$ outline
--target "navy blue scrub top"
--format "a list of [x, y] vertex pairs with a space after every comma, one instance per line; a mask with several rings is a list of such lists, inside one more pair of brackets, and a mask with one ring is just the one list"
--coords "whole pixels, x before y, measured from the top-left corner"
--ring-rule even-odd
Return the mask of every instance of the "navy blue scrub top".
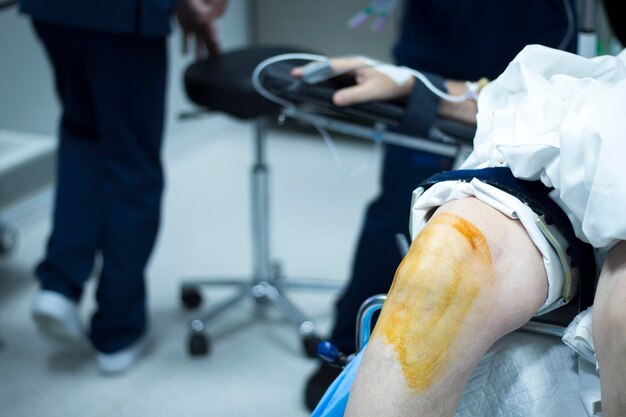
[[[528, 44], [540, 44], [555, 48], [559, 46], [568, 27], [568, 23], [564, 0], [405, 0], [404, 18], [399, 41], [393, 50], [397, 64], [438, 74], [446, 78], [465, 80], [476, 80], [482, 77], [494, 79], [503, 71], [511, 60]], [[575, 52], [577, 41], [577, 31], [575, 27], [571, 40], [565, 49]], [[567, 0], [575, 12], [575, 0]]]
[[29, 15], [35, 20], [77, 28], [124, 34], [136, 34], [147, 37], [164, 37], [170, 33], [170, 19], [177, 0], [21, 0], [20, 7], [22, 12]]

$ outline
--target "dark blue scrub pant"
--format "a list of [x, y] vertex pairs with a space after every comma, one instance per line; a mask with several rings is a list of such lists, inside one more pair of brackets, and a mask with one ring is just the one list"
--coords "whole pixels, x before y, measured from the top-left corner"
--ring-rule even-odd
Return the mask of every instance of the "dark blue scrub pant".
[[53, 226], [45, 257], [35, 271], [43, 289], [59, 292], [73, 300], [79, 301], [86, 281], [93, 271], [95, 257], [101, 255], [102, 263], [96, 296], [98, 306], [91, 323], [90, 337], [96, 350], [107, 353], [122, 349], [137, 340], [146, 330], [146, 293], [144, 271], [155, 242], [159, 223], [163, 178], [160, 155], [162, 138], [167, 64], [165, 39], [113, 34], [58, 26], [35, 21], [34, 27], [46, 50], [54, 71], [56, 86], [62, 109], [59, 131], [58, 173], [53, 219]]
[[402, 259], [394, 237], [400, 232], [408, 237], [410, 207], [413, 190], [425, 179], [435, 174], [452, 168], [453, 159], [395, 146], [387, 146], [383, 166], [381, 191], [378, 197], [369, 205], [358, 242], [349, 283], [336, 305], [336, 322], [330, 339], [342, 352], [351, 353], [355, 351], [356, 316], [360, 305], [370, 296], [388, 292], [397, 269]]

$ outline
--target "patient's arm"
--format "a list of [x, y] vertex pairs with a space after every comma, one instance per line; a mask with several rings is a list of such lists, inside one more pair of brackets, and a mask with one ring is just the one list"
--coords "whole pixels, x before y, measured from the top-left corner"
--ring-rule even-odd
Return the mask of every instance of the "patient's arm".
[[[336, 58], [329, 60], [334, 73], [354, 72], [356, 84], [339, 90], [333, 95], [333, 103], [338, 106], [347, 106], [366, 102], [405, 99], [409, 97], [417, 81], [414, 77], [410, 77], [406, 82], [400, 85], [384, 74], [371, 67], [367, 67], [359, 57], [352, 57], [348, 58]], [[475, 126], [477, 109], [476, 102], [472, 100], [456, 103], [441, 100], [437, 115], [455, 120]], [[465, 94], [467, 87], [463, 81], [451, 80], [444, 80], [449, 94], [457, 96]], [[302, 76], [303, 71], [301, 67], [293, 70], [292, 75], [296, 77]]]
[[377, 416], [425, 416], [432, 417], [453, 416], [465, 384], [479, 360], [496, 340], [526, 323], [543, 303], [547, 294], [547, 282], [541, 256], [521, 225], [476, 199], [469, 198], [449, 203], [440, 208], [414, 242], [399, 268], [371, 340], [368, 344], [350, 396], [346, 416], [358, 417]]

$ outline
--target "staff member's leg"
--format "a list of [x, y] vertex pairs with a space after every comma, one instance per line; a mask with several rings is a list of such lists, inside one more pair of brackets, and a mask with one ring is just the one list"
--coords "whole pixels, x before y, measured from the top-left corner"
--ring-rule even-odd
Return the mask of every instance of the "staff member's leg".
[[[355, 349], [356, 318], [359, 307], [369, 296], [388, 292], [396, 269], [402, 260], [395, 238], [396, 234], [401, 233], [408, 236], [409, 216], [412, 192], [421, 181], [439, 172], [452, 168], [452, 159], [395, 146], [387, 146], [385, 155], [379, 196], [369, 205], [358, 242], [349, 283], [336, 304], [335, 326], [332, 332], [331, 340], [342, 352], [353, 353]], [[328, 387], [339, 373], [340, 369], [322, 364], [308, 381], [306, 389], [306, 403], [311, 410], [315, 407]]]
[[368, 345], [350, 396], [346, 416], [407, 416], [452, 417], [465, 384], [477, 362], [496, 340], [526, 323], [544, 302], [547, 296], [547, 279], [541, 255], [520, 223], [512, 220], [478, 200], [471, 198], [448, 203], [440, 208], [415, 240], [399, 268], [371, 340]]
[[604, 417], [626, 416], [626, 242], [621, 242], [610, 251], [602, 269], [595, 297], [593, 315], [593, 341], [600, 368], [602, 399], [602, 409]]
[[98, 307], [91, 324], [91, 339], [97, 350], [105, 354], [111, 354], [129, 347], [145, 334], [147, 323], [146, 304], [145, 269], [156, 239], [159, 223], [163, 176], [160, 153], [163, 127], [166, 75], [166, 44], [163, 38], [156, 39], [102, 34], [93, 47], [98, 55], [89, 71], [97, 101], [98, 130], [101, 138], [101, 155], [103, 167], [99, 246], [102, 252], [103, 266], [96, 295]]
[[33, 315], [40, 329], [44, 334], [56, 338], [82, 338], [82, 329], [75, 306], [80, 299], [85, 281], [91, 274], [97, 249], [100, 192], [101, 161], [99, 151], [100, 138], [98, 133], [94, 99], [86, 67], [90, 48], [87, 32], [82, 32], [77, 36], [76, 31], [59, 26], [35, 22], [34, 27], [45, 48], [54, 71], [56, 88], [62, 110], [59, 128], [59, 141], [57, 165], [57, 178], [52, 229], [44, 260], [37, 266], [36, 273], [43, 291], [38, 294], [33, 305]]
[[451, 168], [452, 163], [451, 159], [395, 146], [388, 146], [385, 156], [380, 195], [368, 208], [359, 240], [356, 252], [349, 284], [337, 303], [335, 326], [332, 333], [332, 342], [344, 352], [353, 353], [355, 348], [356, 315], [360, 306], [369, 296], [387, 292], [392, 282], [395, 271], [402, 259], [399, 249], [396, 244], [396, 235], [400, 233], [408, 238], [409, 217], [412, 194], [416, 184], [437, 173]]

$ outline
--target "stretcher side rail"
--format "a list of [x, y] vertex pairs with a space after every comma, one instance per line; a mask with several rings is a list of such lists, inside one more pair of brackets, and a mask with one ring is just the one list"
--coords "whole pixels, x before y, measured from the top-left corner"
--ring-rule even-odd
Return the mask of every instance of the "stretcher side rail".
[[447, 133], [436, 124], [428, 133], [428, 138], [415, 137], [389, 130], [386, 124], [377, 121], [371, 126], [365, 125], [350, 121], [339, 120], [331, 116], [314, 112], [308, 109], [294, 106], [283, 108], [279, 116], [279, 122], [283, 122], [288, 117], [329, 131], [354, 137], [404, 147], [411, 149], [432, 153], [455, 159], [454, 167], [458, 167], [467, 157], [472, 149], [470, 142], [459, 140]]

